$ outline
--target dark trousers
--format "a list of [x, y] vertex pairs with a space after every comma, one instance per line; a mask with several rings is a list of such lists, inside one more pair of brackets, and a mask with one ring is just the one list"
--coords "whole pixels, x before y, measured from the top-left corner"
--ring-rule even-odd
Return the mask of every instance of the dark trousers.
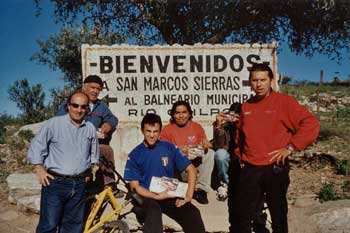
[[232, 222], [232, 229], [231, 233], [251, 233], [252, 226], [252, 222], [256, 214], [256, 210], [259, 203], [264, 192], [266, 193], [266, 200], [271, 216], [273, 233], [288, 233], [288, 223], [287, 219], [288, 205], [286, 196], [288, 188], [290, 182], [289, 177], [289, 165], [275, 167], [275, 165], [261, 166], [256, 166], [248, 164], [245, 164], [240, 173], [237, 185], [237, 192], [233, 202], [234, 207], [233, 214], [231, 218]]
[[73, 179], [67, 178], [56, 177], [52, 180], [50, 180], [50, 185], [42, 187], [41, 195], [40, 216], [39, 223], [36, 230], [37, 233], [78, 233], [82, 232], [84, 224], [84, 205], [85, 183], [84, 178]]
[[175, 204], [176, 199], [175, 198], [158, 201], [153, 199], [144, 198], [144, 201], [142, 207], [142, 213], [139, 212], [138, 214], [143, 214], [144, 226], [144, 233], [163, 233], [162, 212], [177, 222], [182, 228], [185, 233], [205, 233], [205, 228], [201, 217], [200, 212], [193, 204], [187, 203], [181, 207], [176, 207]]
[[238, 157], [237, 156], [233, 156], [230, 158], [228, 170], [229, 182], [230, 180], [228, 187], [228, 200], [227, 204], [228, 204], [229, 220], [230, 226], [228, 231], [233, 232], [234, 218], [234, 211], [236, 207], [234, 201], [236, 197], [238, 190], [238, 184], [241, 167], [240, 166], [240, 162]]

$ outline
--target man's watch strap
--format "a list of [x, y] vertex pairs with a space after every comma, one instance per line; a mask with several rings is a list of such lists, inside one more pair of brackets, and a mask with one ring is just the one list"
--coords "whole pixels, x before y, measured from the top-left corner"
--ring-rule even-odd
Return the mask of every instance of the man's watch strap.
[[285, 148], [289, 151], [289, 155], [290, 155], [295, 152], [295, 146], [292, 144], [287, 144]]

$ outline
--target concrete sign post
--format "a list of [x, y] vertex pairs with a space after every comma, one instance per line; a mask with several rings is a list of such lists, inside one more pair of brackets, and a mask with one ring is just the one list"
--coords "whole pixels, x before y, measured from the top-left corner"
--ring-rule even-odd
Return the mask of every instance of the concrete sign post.
[[[119, 119], [120, 123], [118, 128], [117, 135], [113, 136], [112, 145], [119, 159], [124, 160], [131, 149], [141, 141], [142, 137], [137, 128], [143, 116], [148, 112], [159, 114], [164, 122], [168, 122], [169, 118], [168, 113], [173, 103], [179, 100], [185, 100], [189, 102], [194, 111], [194, 120], [200, 122], [204, 127], [209, 138], [212, 136], [212, 130], [210, 126], [218, 112], [228, 108], [233, 102], [245, 102], [252, 94], [248, 81], [249, 69], [254, 62], [269, 64], [277, 79], [277, 63], [276, 52], [277, 44], [263, 45], [256, 44], [250, 45], [235, 44], [231, 45], [206, 45], [197, 44], [193, 46], [182, 46], [178, 45], [168, 46], [154, 46], [150, 47], [123, 45], [114, 46], [82, 45], [82, 57], [83, 77], [93, 74], [101, 77], [104, 82], [103, 90], [99, 96], [108, 103], [110, 108]], [[126, 135], [121, 135], [125, 131]], [[117, 145], [113, 145], [114, 140]], [[131, 132], [136, 131], [135, 135]]]

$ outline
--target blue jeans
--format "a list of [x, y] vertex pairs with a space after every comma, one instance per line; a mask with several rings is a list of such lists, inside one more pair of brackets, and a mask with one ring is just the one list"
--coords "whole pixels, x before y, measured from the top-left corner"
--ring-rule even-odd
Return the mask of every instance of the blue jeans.
[[230, 156], [226, 149], [219, 149], [215, 151], [214, 159], [215, 157], [215, 162], [217, 166], [219, 180], [227, 184], [229, 183], [228, 169]]
[[50, 181], [50, 185], [42, 188], [41, 195], [40, 218], [36, 231], [36, 233], [56, 233], [57, 231], [61, 233], [81, 233], [84, 226], [84, 206], [85, 184], [84, 178], [74, 179], [69, 178], [55, 177], [55, 179]]

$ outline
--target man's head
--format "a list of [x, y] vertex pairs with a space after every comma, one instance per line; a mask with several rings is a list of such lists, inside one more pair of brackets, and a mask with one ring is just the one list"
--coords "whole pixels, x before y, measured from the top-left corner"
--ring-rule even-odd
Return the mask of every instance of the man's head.
[[175, 124], [181, 127], [186, 125], [193, 117], [193, 112], [189, 103], [185, 101], [178, 101], [174, 103], [170, 112], [171, 117], [170, 122]]
[[67, 103], [67, 107], [68, 113], [70, 117], [75, 123], [80, 124], [82, 121], [84, 117], [88, 107], [89, 101], [89, 97], [84, 93], [79, 91], [72, 94], [68, 97]]
[[99, 94], [102, 89], [103, 85], [103, 83], [100, 77], [96, 75], [90, 75], [85, 78], [83, 88], [84, 93], [86, 93], [87, 94], [89, 98], [91, 103], [95, 103], [98, 98]]
[[273, 73], [271, 69], [268, 65], [261, 63], [263, 64], [254, 63], [250, 70], [249, 79], [250, 85], [252, 89], [256, 94], [255, 96], [259, 99], [261, 99], [265, 97], [270, 93], [272, 84], [274, 78]]
[[151, 113], [147, 113], [143, 118], [141, 122], [141, 129], [144, 136], [144, 143], [149, 146], [154, 146], [158, 140], [162, 128], [162, 124], [160, 116], [156, 114]]

